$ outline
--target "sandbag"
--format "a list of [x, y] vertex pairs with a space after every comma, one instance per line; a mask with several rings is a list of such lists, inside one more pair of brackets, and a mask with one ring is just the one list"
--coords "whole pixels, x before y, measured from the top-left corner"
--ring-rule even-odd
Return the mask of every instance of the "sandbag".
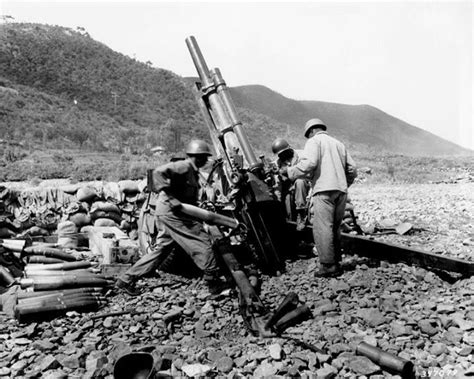
[[0, 238], [10, 238], [15, 236], [16, 234], [15, 232], [8, 228], [4, 227], [0, 227]]
[[124, 220], [122, 220], [119, 227], [120, 227], [121, 230], [127, 231], [127, 232], [131, 230], [131, 225], [128, 221]]
[[121, 214], [113, 212], [107, 212], [98, 210], [89, 214], [92, 221], [96, 221], [94, 220], [101, 218], [105, 218], [113, 220], [115, 223], [120, 224], [122, 220]]
[[76, 225], [71, 221], [65, 221], [58, 224], [58, 230], [57, 228], [58, 238], [58, 242], [57, 240], [58, 245], [64, 248], [73, 248], [73, 249], [78, 247], [78, 238], [77, 233], [78, 229]]
[[130, 180], [123, 180], [118, 182], [118, 184], [120, 191], [128, 195], [130, 195], [138, 193], [139, 191], [138, 183], [136, 181]]
[[95, 189], [89, 186], [84, 186], [80, 188], [79, 188], [76, 194], [77, 199], [81, 202], [91, 202], [98, 197], [98, 195]]
[[44, 212], [37, 218], [37, 222], [35, 225], [48, 230], [52, 230], [56, 229], [60, 218], [60, 215], [50, 210], [48, 210]]
[[120, 211], [119, 207], [115, 204], [109, 202], [97, 201], [92, 204], [90, 212], [100, 211], [109, 212], [113, 212], [118, 214], [121, 212]]
[[91, 223], [91, 218], [88, 214], [84, 213], [76, 213], [68, 216], [68, 220], [74, 223], [77, 227], [77, 228], [81, 228], [83, 226], [92, 224]]
[[87, 213], [87, 208], [84, 207], [83, 203], [79, 202], [76, 201], [69, 204], [68, 205], [64, 211], [65, 214], [67, 214], [71, 215], [77, 213]]
[[75, 233], [77, 233], [78, 229], [75, 223], [71, 221], [63, 221], [58, 224], [57, 230], [58, 236]]
[[68, 184], [70, 185], [65, 185], [60, 187], [60, 191], [61, 190], [65, 193], [72, 195], [76, 194], [79, 188], [80, 188], [80, 184]]
[[94, 226], [106, 227], [113, 226], [118, 226], [117, 223], [110, 219], [106, 218], [99, 218], [94, 221]]
[[86, 235], [95, 228], [94, 227], [93, 225], [87, 225], [80, 228], [80, 233], [82, 234], [86, 234]]
[[48, 236], [49, 234], [49, 232], [45, 229], [41, 228], [37, 226], [33, 226], [21, 234], [23, 235], [36, 236]]

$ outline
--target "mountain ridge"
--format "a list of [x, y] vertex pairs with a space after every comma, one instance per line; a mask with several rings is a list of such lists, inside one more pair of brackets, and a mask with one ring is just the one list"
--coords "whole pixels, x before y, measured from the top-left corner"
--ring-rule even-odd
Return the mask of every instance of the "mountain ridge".
[[321, 118], [328, 126], [328, 131], [350, 144], [377, 148], [382, 146], [387, 152], [414, 155], [442, 155], [473, 154], [472, 150], [467, 149], [399, 119], [371, 105], [365, 104], [355, 105], [309, 100], [294, 100], [285, 96], [262, 85], [248, 85], [231, 88], [232, 96], [238, 106], [251, 109], [258, 113], [265, 114], [274, 119], [288, 124], [301, 133], [304, 123], [311, 118]]
[[[77, 148], [98, 151], [146, 153], [152, 145], [160, 144], [172, 151], [181, 150], [184, 142], [192, 137], [210, 139], [188, 78], [181, 77], [168, 70], [151, 67], [150, 62], [144, 63], [112, 50], [102, 43], [94, 40], [83, 30], [38, 24], [2, 24], [0, 28], [0, 115], [2, 137], [14, 141], [27, 140], [31, 148]], [[379, 152], [383, 150], [391, 153], [454, 154], [467, 151], [460, 147], [404, 122], [369, 105], [355, 106], [317, 101], [304, 101], [292, 100], [262, 85], [252, 85], [229, 88], [239, 113], [257, 152], [268, 152], [273, 138], [284, 135], [295, 145], [305, 144], [300, 130], [307, 119], [318, 116], [328, 123], [331, 132], [352, 147], [363, 152]], [[430, 140], [431, 150], [424, 148], [423, 138]], [[411, 138], [400, 138], [398, 134], [401, 129]], [[399, 145], [392, 143], [399, 140]]]

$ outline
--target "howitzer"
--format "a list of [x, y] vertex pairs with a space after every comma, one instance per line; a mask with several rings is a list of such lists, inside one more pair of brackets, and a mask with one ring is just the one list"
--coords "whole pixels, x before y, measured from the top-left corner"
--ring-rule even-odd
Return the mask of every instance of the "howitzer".
[[[254, 259], [262, 271], [275, 274], [284, 270], [284, 263], [287, 229], [282, 206], [273, 192], [272, 180], [274, 179], [274, 172], [263, 157], [257, 158], [251, 146], [242, 123], [238, 119], [237, 114], [225, 82], [219, 69], [209, 70], [198, 45], [194, 37], [188, 37], [186, 42], [200, 79], [196, 86], [199, 93], [198, 102], [207, 125], [218, 157], [210, 174], [208, 184], [215, 173], [220, 184], [220, 191], [227, 201], [233, 203], [232, 218], [192, 208], [187, 210], [186, 206], [181, 210], [188, 215], [219, 226], [233, 229], [233, 233], [240, 234], [240, 239], [245, 251], [251, 251]], [[255, 335], [266, 337], [273, 336], [281, 333], [288, 327], [311, 316], [311, 312], [304, 305], [298, 308], [298, 299], [296, 295], [285, 298], [281, 306], [272, 314], [261, 301], [240, 263], [234, 255], [228, 238], [216, 227], [209, 228], [214, 246], [229, 272], [238, 289], [239, 295], [239, 309], [247, 328]], [[235, 229], [241, 225], [245, 225], [240, 231]], [[214, 209], [220, 205], [213, 202]]]
[[266, 171], [263, 162], [257, 158], [249, 141], [243, 125], [239, 120], [227, 86], [219, 69], [209, 69], [195, 38], [191, 36], [186, 39], [186, 43], [199, 76], [200, 82], [195, 84], [199, 92], [198, 101], [209, 130], [213, 144], [218, 156], [222, 161], [224, 177], [218, 178], [226, 183], [222, 186], [227, 192], [223, 194], [235, 204], [234, 217], [246, 225], [249, 231], [249, 244], [256, 254], [257, 262], [262, 270], [269, 273], [278, 273], [284, 269], [284, 259], [286, 248], [286, 226], [281, 203], [277, 201], [268, 184], [268, 179], [273, 177], [272, 173]]

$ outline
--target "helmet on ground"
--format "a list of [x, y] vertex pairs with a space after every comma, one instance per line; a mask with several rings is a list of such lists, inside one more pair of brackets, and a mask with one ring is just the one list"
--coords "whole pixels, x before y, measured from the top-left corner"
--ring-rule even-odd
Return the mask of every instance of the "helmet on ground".
[[272, 146], [272, 150], [274, 154], [278, 155], [284, 151], [291, 149], [291, 148], [288, 142], [284, 139], [280, 138], [277, 138], [273, 141]]
[[189, 155], [205, 155], [210, 156], [213, 154], [212, 153], [209, 146], [206, 141], [200, 140], [193, 140], [188, 143], [188, 144], [186, 148], [186, 154]]
[[307, 139], [308, 137], [309, 131], [314, 127], [320, 127], [324, 130], [327, 130], [327, 128], [323, 121], [319, 120], [321, 119], [314, 118], [307, 121], [304, 128], [304, 135]]

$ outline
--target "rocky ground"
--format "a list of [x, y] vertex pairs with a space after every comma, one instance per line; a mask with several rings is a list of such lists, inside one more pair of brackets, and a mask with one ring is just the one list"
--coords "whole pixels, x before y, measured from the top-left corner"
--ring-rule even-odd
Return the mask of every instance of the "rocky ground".
[[[320, 377], [379, 378], [392, 376], [366, 358], [354, 354], [355, 346], [362, 340], [414, 362], [418, 375], [424, 377], [461, 377], [474, 374], [474, 278], [464, 279], [449, 285], [430, 271], [401, 264], [376, 263], [352, 257], [344, 257], [346, 272], [336, 279], [314, 279], [312, 275], [317, 263], [316, 258], [287, 262], [287, 272], [279, 277], [263, 277], [261, 298], [270, 309], [274, 309], [288, 292], [294, 291], [310, 308], [315, 318], [288, 329], [283, 337], [263, 339], [248, 334], [238, 313], [238, 303], [234, 295], [211, 300], [200, 279], [185, 279], [167, 274], [140, 282], [145, 291], [142, 297], [134, 299], [122, 294], [109, 296], [109, 303], [100, 313], [129, 309], [138, 313], [93, 320], [94, 314], [71, 313], [54, 321], [20, 325], [0, 313], [0, 377], [87, 378], [112, 378], [113, 365], [119, 356], [132, 350], [144, 349], [153, 353], [166, 373], [173, 376], [197, 375], [235, 377], [245, 376]], [[350, 192], [361, 220], [366, 222], [388, 218], [411, 222], [414, 226], [428, 230], [405, 236], [388, 235], [380, 238], [472, 260], [474, 188], [473, 183], [456, 185], [378, 186], [355, 186]]]
[[430, 252], [468, 260], [474, 260], [474, 182], [455, 184], [432, 184], [354, 185], [349, 191], [361, 224], [373, 224], [383, 220], [396, 223], [405, 222], [411, 223], [417, 229], [423, 230], [405, 235], [390, 235], [377, 237], [388, 242], [401, 244]]

